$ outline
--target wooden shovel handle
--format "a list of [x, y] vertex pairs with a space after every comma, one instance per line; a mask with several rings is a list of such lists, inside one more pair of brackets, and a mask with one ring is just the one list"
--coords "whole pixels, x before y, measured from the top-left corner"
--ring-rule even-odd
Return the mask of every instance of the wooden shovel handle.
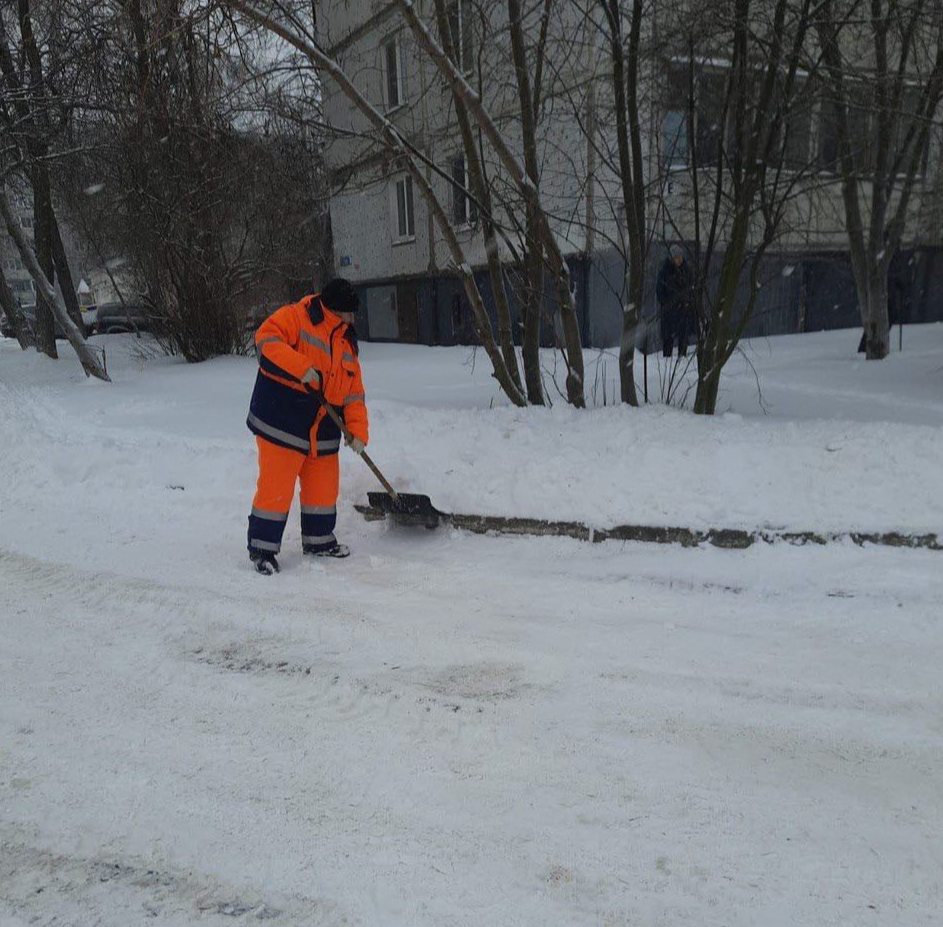
[[[320, 392], [308, 386], [309, 391], [315, 396], [328, 415], [340, 430], [347, 444], [350, 445], [354, 438], [344, 422], [331, 405], [325, 400]], [[394, 501], [398, 502], [398, 494], [366, 452], [362, 450], [359, 454]]]

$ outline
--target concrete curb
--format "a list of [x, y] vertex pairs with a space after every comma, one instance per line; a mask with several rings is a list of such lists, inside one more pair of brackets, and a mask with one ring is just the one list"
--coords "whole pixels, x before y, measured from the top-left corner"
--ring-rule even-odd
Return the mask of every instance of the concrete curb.
[[[752, 531], [731, 528], [698, 530], [684, 527], [666, 527], [639, 525], [621, 525], [604, 529], [595, 529], [582, 523], [569, 521], [551, 521], [529, 518], [440, 513], [442, 523], [481, 535], [491, 533], [510, 535], [567, 537], [594, 543], [605, 541], [636, 541], [693, 547], [705, 544], [727, 549], [744, 549], [759, 543], [786, 543], [799, 546], [809, 544], [821, 545], [849, 541], [860, 546], [867, 544], [891, 547], [943, 551], [943, 538], [936, 534], [909, 534], [898, 532], [838, 532], [790, 531], [774, 529], [760, 529]], [[355, 505], [355, 509], [369, 521], [386, 519], [385, 513], [368, 505]]]

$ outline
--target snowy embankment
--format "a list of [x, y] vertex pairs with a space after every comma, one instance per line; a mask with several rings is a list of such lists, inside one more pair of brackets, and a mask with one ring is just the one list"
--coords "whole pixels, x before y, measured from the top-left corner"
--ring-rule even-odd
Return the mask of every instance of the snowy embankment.
[[[716, 418], [702, 418], [656, 404], [637, 411], [619, 405], [577, 412], [558, 402], [555, 408], [518, 410], [503, 404], [480, 356], [473, 367], [470, 350], [367, 344], [362, 350], [372, 421], [371, 453], [393, 482], [406, 490], [426, 492], [443, 511], [581, 521], [599, 529], [619, 524], [789, 530], [943, 532], [943, 326], [925, 326], [907, 333], [914, 346], [878, 365], [855, 357], [853, 333], [841, 332], [749, 342], [746, 357], [731, 362]], [[254, 445], [243, 423], [255, 369], [250, 359], [223, 359], [193, 367], [166, 360], [142, 362], [129, 355], [133, 338], [107, 339], [113, 386], [85, 381], [69, 357], [56, 365], [19, 352], [11, 341], [0, 346], [0, 426], [9, 437], [0, 465], [22, 475], [21, 490], [42, 501], [63, 492], [77, 493], [93, 519], [116, 494], [127, 493], [134, 516], [117, 527], [120, 534], [131, 533], [154, 514], [161, 525], [211, 522], [233, 538], [239, 534], [254, 480]], [[341, 501], [348, 506], [376, 487], [370, 472], [345, 453]], [[615, 375], [613, 359], [589, 357], [587, 378]]]
[[[472, 389], [456, 361], [448, 372], [427, 364], [430, 349], [366, 347], [367, 371], [379, 382], [374, 409], [375, 453], [409, 489], [428, 493], [443, 511], [577, 520], [595, 527], [629, 524], [837, 531], [943, 532], [943, 328], [943, 324], [907, 334], [916, 346], [879, 364], [868, 364], [856, 357], [852, 332], [748, 342], [744, 356], [731, 361], [716, 418], [702, 418], [657, 404], [639, 411], [616, 405], [578, 413], [559, 401], [554, 409], [479, 408], [453, 408], [457, 397], [465, 401]], [[587, 379], [592, 381], [598, 365], [614, 376], [614, 360], [606, 357], [588, 362]], [[423, 406], [385, 399], [390, 391], [422, 400]], [[369, 474], [351, 474], [357, 490], [371, 488]], [[482, 357], [478, 357], [479, 392], [487, 395]], [[651, 360], [652, 393], [658, 374]]]
[[[412, 531], [363, 522], [349, 507], [372, 483], [346, 451], [339, 532], [355, 552], [346, 562], [301, 558], [296, 511], [289, 521], [280, 577], [252, 573], [243, 546], [256, 460], [243, 420], [255, 367], [250, 360], [223, 359], [195, 367], [133, 358], [131, 337], [106, 340], [113, 385], [85, 380], [70, 357], [54, 363], [0, 344], [0, 924], [194, 927], [266, 923], [288, 927], [778, 927], [885, 924], [930, 927], [941, 923], [943, 712], [939, 654], [943, 651], [943, 557], [935, 552], [872, 548], [764, 546], [738, 551]], [[735, 413], [704, 421], [670, 410], [488, 410], [495, 389], [467, 351], [365, 345], [376, 459], [395, 477], [454, 509], [616, 521], [940, 529], [943, 327], [921, 329], [918, 348], [881, 365], [856, 362], [852, 332], [750, 345], [770, 415], [760, 413], [750, 369], [733, 365], [721, 404]]]

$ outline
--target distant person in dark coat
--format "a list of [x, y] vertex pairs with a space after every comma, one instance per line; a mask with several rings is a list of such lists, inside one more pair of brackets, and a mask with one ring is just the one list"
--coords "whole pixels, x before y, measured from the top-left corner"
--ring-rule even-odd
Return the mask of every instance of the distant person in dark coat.
[[686, 355], [691, 326], [691, 290], [692, 282], [689, 268], [680, 249], [672, 248], [659, 271], [656, 284], [656, 296], [659, 305], [663, 353], [665, 357], [671, 357], [676, 343], [680, 357]]

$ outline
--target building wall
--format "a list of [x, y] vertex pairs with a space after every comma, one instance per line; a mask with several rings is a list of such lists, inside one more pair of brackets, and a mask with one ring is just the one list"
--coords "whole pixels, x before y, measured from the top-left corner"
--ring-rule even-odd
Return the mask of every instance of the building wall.
[[[15, 244], [4, 228], [0, 233], [0, 260], [6, 280], [21, 304], [27, 307], [35, 305], [36, 299], [33, 282], [20, 257]], [[19, 185], [10, 188], [9, 195], [17, 219], [29, 239], [33, 240], [33, 215], [31, 195], [26, 187]]]
[[[417, 192], [414, 196], [416, 227], [415, 242], [391, 246], [392, 192], [383, 193], [403, 171], [365, 137], [369, 123], [330, 81], [325, 88], [324, 105], [328, 123], [340, 130], [326, 149], [326, 161], [338, 191], [332, 199], [332, 223], [338, 266], [356, 282], [435, 272], [449, 266], [451, 258], [439, 232], [430, 226], [430, 211]], [[451, 92], [427, 58], [416, 49], [412, 36], [390, 5], [361, 2], [330, 4], [324, 16], [333, 53], [365, 97], [377, 106], [442, 173], [448, 174], [450, 158], [462, 151], [455, 123]], [[571, 76], [549, 68], [541, 117], [538, 126], [542, 197], [557, 220], [555, 224], [565, 253], [576, 253], [584, 248], [585, 203], [582, 184], [573, 180], [586, 174], [586, 144], [568, 107], [583, 106], [581, 97], [562, 87]], [[487, 108], [514, 151], [521, 151], [512, 65], [507, 49], [486, 44], [480, 50], [490, 79], [483, 93]], [[394, 35], [399, 37], [406, 65], [406, 103], [389, 112], [385, 104], [381, 44]], [[459, 230], [458, 234], [472, 266], [484, 265], [485, 255], [479, 229]], [[451, 207], [451, 186], [446, 178], [428, 170], [427, 175], [447, 212]], [[522, 205], [512, 194], [507, 209], [498, 209], [498, 220], [513, 229]], [[494, 3], [494, 28], [500, 30], [507, 6]], [[502, 172], [493, 155], [489, 154], [484, 168], [493, 175]], [[511, 250], [503, 246], [504, 258], [510, 258]]]
[[[326, 122], [345, 130], [327, 149], [326, 160], [338, 186], [331, 208], [337, 270], [361, 286], [372, 322], [366, 322], [364, 336], [447, 344], [473, 341], [461, 286], [450, 272], [451, 258], [422, 198], [414, 191], [415, 235], [408, 242], [393, 242], [393, 183], [403, 170], [370, 140], [367, 121], [330, 83], [325, 89]], [[583, 132], [589, 116], [590, 88], [595, 87], [596, 138], [603, 151], [616, 151], [605, 51], [592, 52], [592, 22], [576, 3], [567, 7], [573, 21], [556, 24], [547, 44], [555, 58], [538, 128], [542, 195], [571, 268], [585, 343], [608, 347], [619, 343], [625, 299], [624, 266], [617, 248], [623, 234], [618, 179], [598, 156], [594, 168]], [[823, 191], [818, 177], [816, 195], [793, 197], [781, 237], [764, 261], [756, 307], [746, 335], [765, 335], [859, 324], [846, 258], [843, 208], [838, 183]], [[419, 53], [393, 4], [374, 0], [332, 0], [322, 17], [332, 50], [365, 96], [385, 111], [382, 41], [398, 35], [405, 64], [406, 101], [387, 116], [437, 168], [448, 174], [449, 158], [460, 150], [450, 91], [425, 56]], [[941, 278], [935, 249], [941, 242], [943, 209], [927, 207], [943, 201], [942, 141], [938, 136], [930, 162], [938, 167], [914, 200], [909, 251], [919, 248], [909, 312], [922, 319], [943, 319], [943, 308], [934, 300], [931, 284]], [[653, 215], [646, 295], [640, 339], [656, 327], [653, 283], [669, 242], [694, 238], [692, 181], [687, 170], [667, 174], [666, 210]], [[509, 48], [496, 42], [483, 49], [486, 105], [514, 150], [522, 151]], [[643, 143], [649, 177], [657, 177], [662, 169], [658, 68], [653, 69], [643, 89]], [[486, 306], [493, 311], [480, 229], [457, 230], [469, 264], [481, 270], [476, 275]], [[449, 182], [429, 169], [426, 174], [447, 211], [451, 201]], [[523, 211], [512, 194], [497, 218], [512, 229]], [[498, 2], [488, 12], [499, 35], [507, 7]], [[812, 118], [808, 148], [811, 156], [817, 149], [816, 121]], [[425, 0], [419, 10], [431, 22], [431, 4]], [[494, 176], [504, 175], [497, 163], [485, 164]], [[511, 263], [511, 250], [502, 244], [502, 258]], [[511, 293], [512, 314], [519, 310]]]

